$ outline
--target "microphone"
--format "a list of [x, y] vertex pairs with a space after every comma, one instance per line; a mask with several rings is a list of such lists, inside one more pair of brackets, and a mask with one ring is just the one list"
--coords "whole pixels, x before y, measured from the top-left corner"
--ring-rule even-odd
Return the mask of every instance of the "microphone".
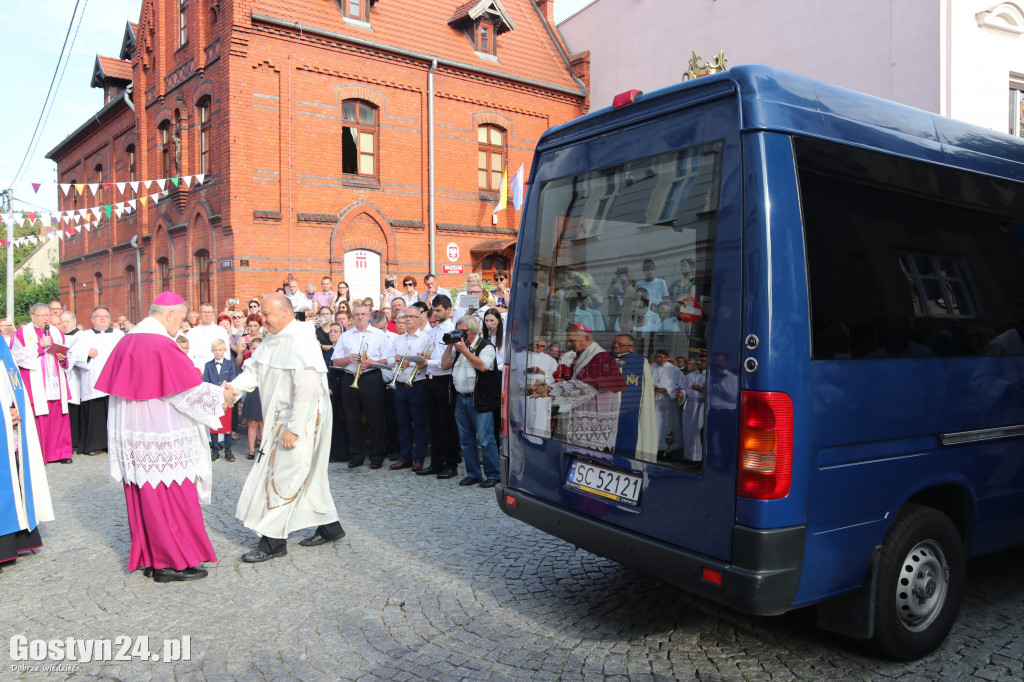
[[49, 326], [47, 323], [45, 326], [44, 324], [43, 332], [44, 336], [49, 336]]

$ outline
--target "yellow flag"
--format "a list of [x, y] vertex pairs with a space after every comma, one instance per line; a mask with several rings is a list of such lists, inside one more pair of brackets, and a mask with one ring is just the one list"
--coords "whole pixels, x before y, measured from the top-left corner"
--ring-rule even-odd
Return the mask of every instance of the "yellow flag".
[[507, 167], [503, 172], [498, 201], [491, 214], [495, 214], [499, 211], [504, 210], [507, 206], [508, 186]]

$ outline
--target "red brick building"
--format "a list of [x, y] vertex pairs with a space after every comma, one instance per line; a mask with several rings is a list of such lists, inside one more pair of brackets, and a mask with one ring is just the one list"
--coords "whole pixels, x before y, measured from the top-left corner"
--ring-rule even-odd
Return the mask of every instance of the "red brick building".
[[303, 284], [318, 284], [323, 275], [350, 281], [353, 295], [376, 295], [385, 274], [422, 276], [436, 270], [443, 286], [463, 283], [464, 277], [442, 271], [484, 272], [509, 264], [520, 214], [510, 207], [491, 220], [501, 174], [526, 165], [543, 130], [585, 112], [587, 63], [571, 61], [553, 23], [551, 0], [196, 0], [143, 0], [139, 24], [127, 24], [119, 58], [97, 57], [92, 84], [104, 90], [104, 107], [47, 155], [58, 164], [59, 183], [98, 183], [96, 189], [59, 195], [62, 210], [108, 205], [134, 197], [131, 187], [115, 183], [206, 174], [204, 183], [167, 182], [168, 196], [119, 218], [113, 212], [95, 227], [62, 241], [60, 277], [64, 303], [85, 314], [99, 301], [137, 320], [156, 291], [172, 288], [193, 303], [250, 297], [275, 289], [291, 274]]

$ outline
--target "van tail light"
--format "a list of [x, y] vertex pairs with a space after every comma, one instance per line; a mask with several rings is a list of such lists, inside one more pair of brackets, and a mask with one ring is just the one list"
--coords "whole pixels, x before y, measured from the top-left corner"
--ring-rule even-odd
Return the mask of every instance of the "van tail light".
[[786, 393], [742, 391], [740, 399], [740, 416], [737, 493], [741, 497], [763, 500], [779, 499], [785, 497], [790, 491], [792, 474], [793, 434], [793, 411], [791, 398]]
[[508, 394], [509, 392], [509, 368], [506, 364], [503, 369], [502, 382], [500, 416], [500, 433], [501, 437], [508, 438], [509, 426]]

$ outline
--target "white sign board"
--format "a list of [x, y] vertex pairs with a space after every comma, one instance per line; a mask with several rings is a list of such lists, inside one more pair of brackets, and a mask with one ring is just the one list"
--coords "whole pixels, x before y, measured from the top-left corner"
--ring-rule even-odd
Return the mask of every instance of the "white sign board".
[[378, 303], [381, 291], [380, 268], [380, 255], [372, 251], [357, 249], [358, 250], [347, 251], [344, 256], [344, 281], [348, 282], [351, 301], [369, 296], [373, 299], [375, 308]]
[[458, 261], [460, 254], [460, 250], [458, 244], [454, 242], [450, 242], [446, 248], [446, 253], [448, 258], [450, 262], [454, 263]]

